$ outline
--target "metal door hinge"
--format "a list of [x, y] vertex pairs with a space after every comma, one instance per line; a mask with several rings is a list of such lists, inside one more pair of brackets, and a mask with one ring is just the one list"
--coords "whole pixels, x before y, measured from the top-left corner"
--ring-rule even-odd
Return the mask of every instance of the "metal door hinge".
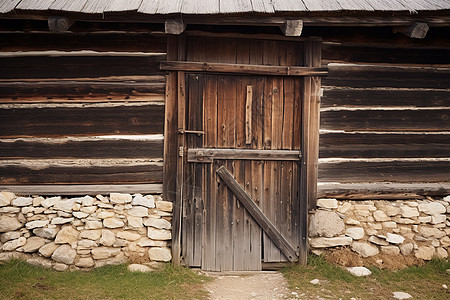
[[181, 146], [179, 148], [179, 157], [183, 157], [184, 155], [184, 148], [185, 147]]
[[200, 136], [200, 135], [204, 135], [205, 133], [204, 131], [188, 130], [183, 129], [179, 129], [178, 132], [180, 134], [196, 134]]

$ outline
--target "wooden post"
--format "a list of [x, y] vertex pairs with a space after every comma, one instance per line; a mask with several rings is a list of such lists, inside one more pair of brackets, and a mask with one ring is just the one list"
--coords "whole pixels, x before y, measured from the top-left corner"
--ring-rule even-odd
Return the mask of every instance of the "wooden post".
[[295, 19], [297, 20], [286, 20], [285, 24], [282, 26], [280, 26], [280, 28], [286, 37], [287, 36], [300, 36], [302, 32], [303, 26], [303, 21], [299, 19]]
[[56, 16], [50, 16], [48, 20], [48, 26], [50, 31], [53, 32], [62, 32], [66, 31], [71, 27], [74, 22], [74, 21], [66, 17]]
[[182, 33], [183, 33], [186, 28], [186, 23], [181, 19], [169, 19], [165, 21], [165, 33], [170, 34], [178, 35]]
[[429, 27], [426, 23], [420, 22], [416, 22], [414, 23], [408, 27], [407, 26], [403, 27], [394, 27], [393, 30], [394, 33], [399, 32], [411, 38], [422, 39], [426, 36], [429, 29]]

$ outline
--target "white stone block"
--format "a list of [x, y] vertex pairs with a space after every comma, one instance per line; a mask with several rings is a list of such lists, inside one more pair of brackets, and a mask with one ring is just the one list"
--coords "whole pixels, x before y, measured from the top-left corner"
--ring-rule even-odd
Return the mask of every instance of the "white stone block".
[[360, 277], [363, 276], [368, 276], [372, 274], [372, 272], [368, 269], [364, 267], [348, 267], [347, 269], [352, 275]]
[[441, 204], [437, 202], [431, 202], [427, 203], [420, 203], [418, 207], [419, 211], [429, 215], [436, 215], [446, 213], [446, 207]]
[[338, 203], [336, 199], [328, 198], [317, 199], [317, 206], [320, 207], [330, 209], [334, 209], [338, 207]]
[[358, 240], [363, 238], [365, 234], [364, 231], [364, 229], [360, 227], [350, 227], [345, 230], [345, 235], [350, 237], [354, 240]]

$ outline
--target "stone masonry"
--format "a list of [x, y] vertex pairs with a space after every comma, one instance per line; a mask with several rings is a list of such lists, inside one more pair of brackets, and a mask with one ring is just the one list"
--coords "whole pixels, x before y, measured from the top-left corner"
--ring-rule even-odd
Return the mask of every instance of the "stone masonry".
[[313, 252], [319, 253], [325, 248], [329, 249], [342, 246], [347, 246], [364, 258], [382, 253], [389, 254], [413, 255], [419, 259], [430, 260], [434, 257], [445, 258], [449, 257], [450, 235], [450, 195], [444, 198], [404, 201], [386, 201], [382, 200], [370, 201], [338, 201], [334, 199], [318, 199], [318, 208], [310, 217], [309, 236], [310, 247]]
[[72, 198], [34, 196], [30, 197], [21, 197], [9, 192], [0, 192], [0, 261], [15, 258], [25, 259], [30, 263], [61, 271], [69, 269], [89, 269], [111, 264], [118, 264], [135, 261], [151, 264], [157, 262], [166, 262], [171, 260], [170, 244], [171, 236], [172, 203], [162, 200], [160, 195], [123, 194], [112, 193], [108, 196], [98, 195], [94, 197], [88, 196]]

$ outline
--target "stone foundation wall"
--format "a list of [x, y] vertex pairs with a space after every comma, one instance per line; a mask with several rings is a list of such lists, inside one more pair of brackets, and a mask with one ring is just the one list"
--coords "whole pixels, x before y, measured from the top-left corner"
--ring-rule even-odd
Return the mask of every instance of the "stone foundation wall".
[[450, 196], [443, 198], [405, 201], [338, 201], [334, 199], [318, 199], [318, 209], [310, 215], [309, 240], [311, 250], [318, 254], [324, 249], [331, 249], [341, 246], [348, 246], [362, 257], [374, 256], [380, 253], [390, 254], [413, 255], [419, 259], [430, 260], [435, 256], [446, 259], [449, 255], [450, 237]]
[[58, 270], [99, 267], [110, 264], [118, 264], [126, 262], [135, 262], [151, 264], [157, 262], [166, 262], [171, 260], [170, 240], [171, 236], [172, 203], [162, 200], [160, 195], [136, 195], [112, 193], [107, 196], [98, 195], [94, 198], [90, 196], [65, 198], [59, 196], [46, 198], [38, 196], [28, 197], [20, 197], [8, 192], [0, 192], [0, 260], [5, 260], [11, 258], [22, 258], [31, 263]]

